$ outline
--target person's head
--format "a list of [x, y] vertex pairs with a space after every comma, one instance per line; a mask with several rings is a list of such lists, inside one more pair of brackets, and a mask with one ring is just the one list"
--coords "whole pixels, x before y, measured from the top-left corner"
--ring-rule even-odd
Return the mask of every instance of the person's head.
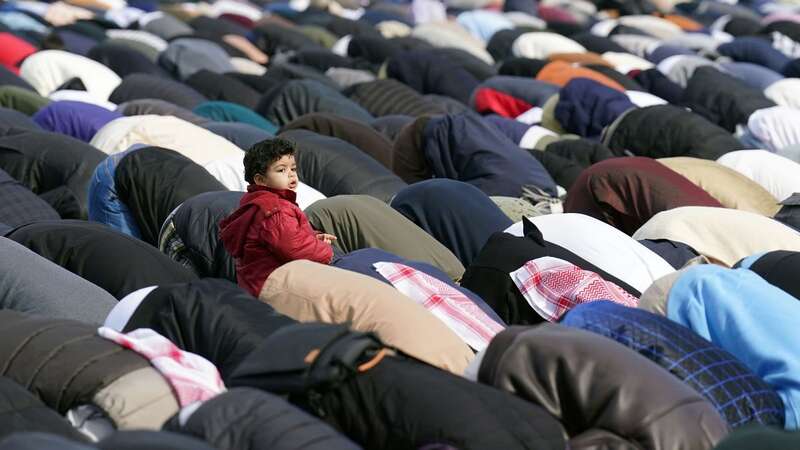
[[289, 140], [278, 138], [273, 138], [256, 143], [247, 151], [244, 159], [245, 179], [248, 183], [278, 189], [288, 189], [295, 190], [298, 184], [297, 169], [294, 155], [296, 150], [295, 144]]

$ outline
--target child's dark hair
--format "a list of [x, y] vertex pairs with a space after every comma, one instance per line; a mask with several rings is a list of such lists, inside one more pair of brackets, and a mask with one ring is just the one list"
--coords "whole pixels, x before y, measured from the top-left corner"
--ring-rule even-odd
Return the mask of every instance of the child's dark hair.
[[270, 165], [285, 155], [294, 155], [296, 151], [296, 145], [291, 141], [280, 138], [272, 138], [255, 143], [246, 153], [244, 159], [245, 179], [248, 183], [253, 184], [255, 175], [264, 172]]

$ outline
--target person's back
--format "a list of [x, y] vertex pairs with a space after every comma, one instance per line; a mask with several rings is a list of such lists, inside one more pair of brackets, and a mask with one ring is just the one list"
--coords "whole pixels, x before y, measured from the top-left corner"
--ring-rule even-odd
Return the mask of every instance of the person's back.
[[296, 190], [298, 183], [295, 158], [295, 145], [290, 141], [277, 138], [256, 143], [247, 153], [244, 159], [245, 178], [248, 183], [248, 192], [242, 197], [238, 209], [220, 222], [220, 236], [226, 249], [235, 259], [239, 285], [255, 296], [259, 294], [266, 279], [272, 271], [284, 264], [300, 258], [326, 264], [332, 260], [333, 252], [330, 243], [337, 238], [331, 235], [315, 232], [311, 227], [305, 215], [296, 203]]

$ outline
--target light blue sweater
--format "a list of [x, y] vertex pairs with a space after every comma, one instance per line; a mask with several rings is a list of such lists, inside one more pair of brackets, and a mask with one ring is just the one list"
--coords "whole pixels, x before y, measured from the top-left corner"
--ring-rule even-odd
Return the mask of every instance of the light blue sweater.
[[701, 265], [689, 269], [673, 286], [668, 297], [667, 318], [690, 328], [703, 337], [730, 352], [776, 390], [784, 401], [785, 409], [785, 429], [800, 429], [800, 336], [800, 302], [747, 269], [728, 269], [713, 265]]

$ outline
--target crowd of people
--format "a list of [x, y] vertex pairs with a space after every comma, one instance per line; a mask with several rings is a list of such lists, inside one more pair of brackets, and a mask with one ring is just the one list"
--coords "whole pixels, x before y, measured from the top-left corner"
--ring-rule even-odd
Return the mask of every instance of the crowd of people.
[[116, 0], [9, 0], [0, 4], [0, 450], [338, 450], [373, 449], [454, 450], [685, 450], [800, 449], [800, 115], [800, 4], [795, 0]]

